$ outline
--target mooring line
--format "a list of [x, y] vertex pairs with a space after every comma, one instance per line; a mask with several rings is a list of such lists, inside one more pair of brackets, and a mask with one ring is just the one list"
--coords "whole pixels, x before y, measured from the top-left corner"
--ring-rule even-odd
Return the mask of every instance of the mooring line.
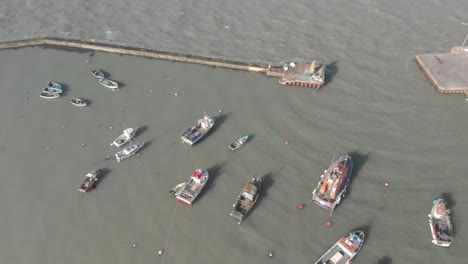
[[166, 252], [168, 245], [170, 237], [170, 235], [172, 228], [175, 216], [176, 210], [178, 206], [179, 203], [177, 201], [172, 215], [172, 216], [169, 229], [167, 234], [165, 246], [163, 249], [162, 258], [161, 264], [163, 264], [165, 259]]

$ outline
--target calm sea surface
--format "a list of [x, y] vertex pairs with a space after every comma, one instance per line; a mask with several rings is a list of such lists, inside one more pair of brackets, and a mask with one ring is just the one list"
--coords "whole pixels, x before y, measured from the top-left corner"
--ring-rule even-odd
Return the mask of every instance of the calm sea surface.
[[[419, 3], [368, 1], [310, 3], [305, 1], [236, 3], [231, 1], [131, 1], [112, 1], [112, 10], [107, 9], [111, 1], [70, 1], [65, 4], [54, 1], [8, 1], [2, 2], [0, 10], [0, 39], [10, 39], [45, 34], [65, 34], [141, 44], [150, 47], [168, 47], [213, 55], [231, 56], [251, 60], [285, 61], [298, 57], [322, 60], [329, 65], [327, 85], [321, 90], [279, 86], [276, 79], [259, 74], [101, 53], [78, 53], [39, 48], [0, 51], [0, 152], [1, 182], [0, 259], [2, 263], [240, 263], [313, 263], [344, 234], [359, 227], [367, 231], [366, 243], [353, 263], [463, 263], [468, 239], [467, 210], [466, 140], [468, 105], [462, 97], [437, 94], [413, 62], [415, 54], [430, 51], [446, 51], [462, 42], [468, 27], [464, 25], [468, 2], [454, 1]], [[309, 200], [321, 174], [333, 158], [350, 152], [356, 164], [350, 192], [333, 214], [333, 228], [327, 228], [328, 212], [311, 204], [301, 211], [296, 206]], [[449, 249], [432, 246], [427, 216], [434, 198], [443, 193], [452, 206], [456, 231], [455, 241]], [[240, 227], [229, 215], [235, 198], [250, 176], [264, 177], [265, 184], [258, 206]], [[193, 207], [179, 206], [167, 190], [188, 178], [195, 167], [209, 168], [210, 182]], [[119, 163], [109, 158], [117, 151], [109, 145], [125, 127], [142, 127], [136, 140], [149, 142], [139, 155]], [[214, 132], [192, 149], [180, 142], [180, 134], [204, 113], [218, 117]], [[96, 168], [107, 171], [97, 188], [83, 197], [76, 191], [86, 173]], [[47, 80], [60, 82], [66, 89], [64, 96], [54, 102], [41, 99], [39, 95]], [[102, 68], [123, 87], [118, 93], [100, 86], [90, 72], [91, 68]], [[253, 135], [253, 139], [237, 152], [227, 151], [227, 145], [243, 134]], [[83, 97], [91, 103], [88, 108], [76, 108], [68, 101], [73, 97]], [[164, 258], [156, 252], [166, 247]], [[266, 257], [269, 250], [274, 252], [274, 258]]]

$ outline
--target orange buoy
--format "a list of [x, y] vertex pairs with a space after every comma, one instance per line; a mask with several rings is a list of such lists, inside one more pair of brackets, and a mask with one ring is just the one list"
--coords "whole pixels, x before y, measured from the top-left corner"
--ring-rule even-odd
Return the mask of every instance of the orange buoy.
[[306, 206], [302, 203], [301, 202], [298, 206], [299, 211], [300, 210], [303, 210], [305, 207]]
[[326, 224], [327, 227], [332, 227], [332, 225], [333, 225], [331, 221], [327, 221]]

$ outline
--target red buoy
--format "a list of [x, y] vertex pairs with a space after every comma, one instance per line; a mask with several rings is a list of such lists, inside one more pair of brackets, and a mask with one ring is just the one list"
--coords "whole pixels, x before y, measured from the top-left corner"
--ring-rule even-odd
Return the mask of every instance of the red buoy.
[[284, 144], [287, 145], [290, 143], [287, 141], [285, 141]]
[[327, 221], [326, 224], [327, 227], [332, 227], [332, 222], [331, 221]]
[[298, 205], [298, 209], [301, 210], [303, 210], [305, 207], [306, 206], [302, 203]]

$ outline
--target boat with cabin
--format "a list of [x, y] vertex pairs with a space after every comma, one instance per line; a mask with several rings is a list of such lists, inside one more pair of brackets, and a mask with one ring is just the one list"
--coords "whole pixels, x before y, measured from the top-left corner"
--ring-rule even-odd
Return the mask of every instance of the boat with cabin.
[[248, 135], [241, 137], [236, 140], [227, 147], [232, 151], [234, 151], [239, 148], [243, 146], [247, 141], [249, 137]]
[[249, 182], [244, 185], [240, 194], [237, 198], [236, 203], [232, 205], [234, 208], [230, 215], [238, 221], [239, 225], [243, 220], [251, 211], [255, 205], [259, 196], [261, 187], [261, 182], [262, 184], [261, 178], [252, 178]]
[[117, 162], [119, 162], [132, 156], [135, 154], [144, 146], [145, 142], [140, 142], [142, 143], [138, 143], [132, 144], [121, 151], [117, 152], [115, 155]]
[[347, 235], [342, 238], [329, 249], [315, 264], [351, 264], [351, 261], [356, 255], [361, 248], [364, 242], [365, 235], [363, 231], [357, 230], [359, 231], [354, 231]]
[[98, 180], [98, 178], [99, 170], [95, 170], [86, 174], [84, 180], [78, 189], [78, 191], [82, 193], [86, 193], [90, 190], [96, 187], [95, 186], [95, 185]]
[[183, 142], [189, 144], [187, 145], [192, 145], [194, 144], [206, 135], [214, 125], [214, 119], [206, 115], [205, 116], [198, 120], [198, 124], [189, 128], [184, 132], [183, 131], [182, 136], [181, 138]]
[[176, 199], [184, 204], [188, 205], [192, 205], [192, 204], [196, 198], [201, 192], [207, 183], [209, 178], [209, 174], [207, 170], [203, 169], [196, 169], [189, 179], [185, 184], [181, 190], [176, 193]]
[[353, 167], [353, 162], [351, 156], [347, 154], [340, 157], [335, 161], [331, 165], [327, 170], [325, 170], [317, 186], [313, 191], [312, 199], [314, 203], [323, 208], [329, 210], [333, 210], [335, 206], [339, 204], [347, 189], [349, 185]]
[[138, 127], [134, 127], [136, 128], [128, 128], [122, 131], [124, 132], [111, 143], [109, 144], [112, 146], [119, 147], [117, 148], [121, 147], [127, 143], [132, 139], [134, 138], [138, 129]]
[[451, 223], [450, 209], [448, 209], [446, 202], [441, 196], [433, 201], [433, 206], [429, 215], [428, 214], [432, 238], [432, 243], [438, 246], [445, 247], [449, 247], [453, 241], [454, 235], [452, 221]]

